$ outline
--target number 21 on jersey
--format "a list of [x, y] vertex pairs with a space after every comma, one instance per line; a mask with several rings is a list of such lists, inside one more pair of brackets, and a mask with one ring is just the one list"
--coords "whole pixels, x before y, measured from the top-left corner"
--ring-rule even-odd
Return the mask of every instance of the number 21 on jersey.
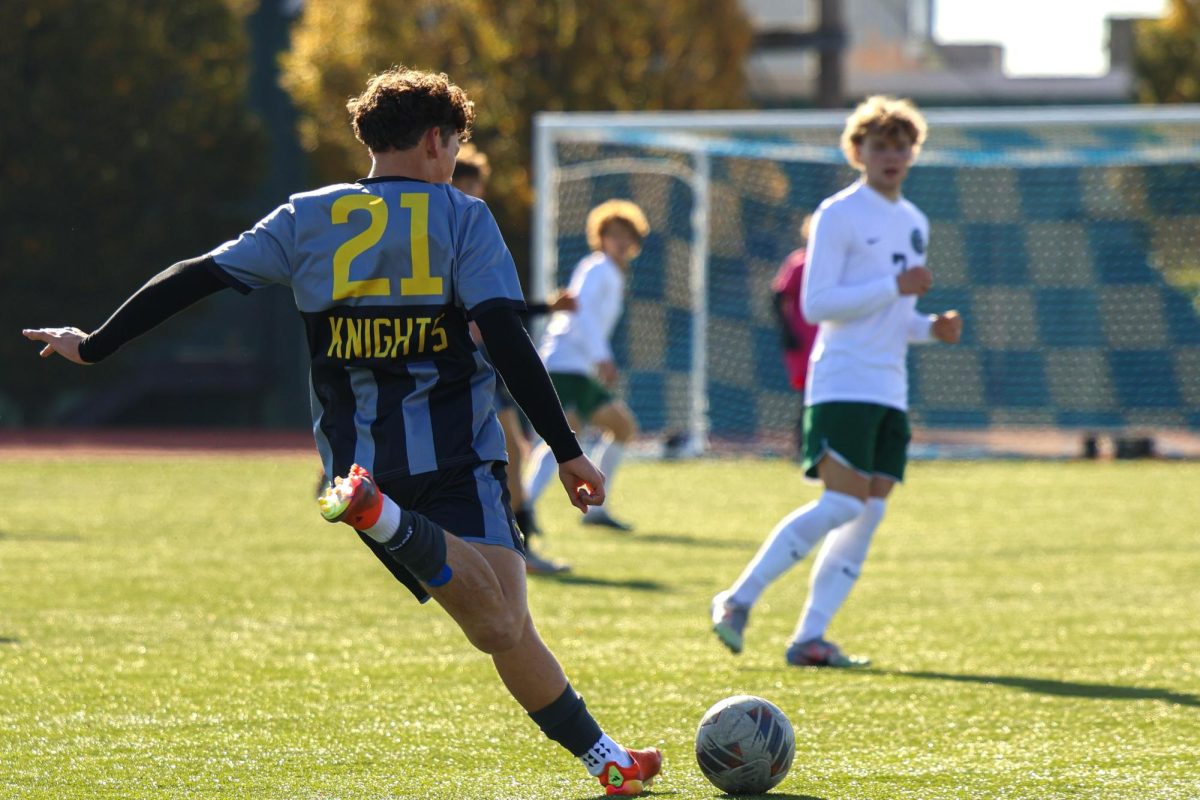
[[[353, 260], [379, 243], [388, 225], [389, 213], [386, 201], [379, 196], [363, 194], [349, 194], [337, 198], [331, 208], [331, 222], [336, 225], [347, 223], [352, 212], [365, 210], [370, 216], [368, 227], [341, 245], [333, 256], [333, 300], [341, 300], [356, 297], [389, 296], [392, 292], [390, 278], [351, 279], [351, 269]], [[400, 278], [400, 294], [404, 296], [441, 295], [443, 288], [443, 278], [430, 275], [428, 232], [429, 195], [421, 193], [401, 193], [399, 206], [410, 211], [409, 239], [412, 270], [412, 276]]]

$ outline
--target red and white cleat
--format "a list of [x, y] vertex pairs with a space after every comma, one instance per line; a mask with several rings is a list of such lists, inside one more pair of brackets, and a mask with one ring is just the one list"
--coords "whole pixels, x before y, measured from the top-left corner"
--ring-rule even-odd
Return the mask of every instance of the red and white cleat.
[[333, 481], [317, 499], [322, 517], [329, 522], [345, 522], [357, 530], [366, 530], [377, 522], [381, 512], [383, 495], [379, 492], [369, 471], [354, 463], [345, 478], [337, 477]]
[[634, 761], [630, 767], [620, 767], [614, 762], [607, 762], [603, 772], [598, 776], [607, 796], [639, 796], [652, 782], [662, 769], [662, 752], [656, 748], [636, 750], [625, 749]]

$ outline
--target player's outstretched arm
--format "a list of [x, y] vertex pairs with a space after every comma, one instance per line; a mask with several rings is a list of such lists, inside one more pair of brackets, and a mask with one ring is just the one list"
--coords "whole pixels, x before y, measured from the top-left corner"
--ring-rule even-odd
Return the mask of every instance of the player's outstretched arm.
[[136, 292], [98, 329], [89, 335], [75, 327], [28, 329], [22, 331], [26, 338], [46, 344], [39, 354], [43, 357], [56, 353], [77, 364], [91, 364], [103, 360], [127, 342], [144, 333], [195, 302], [228, 286], [208, 256], [177, 263], [154, 276]]

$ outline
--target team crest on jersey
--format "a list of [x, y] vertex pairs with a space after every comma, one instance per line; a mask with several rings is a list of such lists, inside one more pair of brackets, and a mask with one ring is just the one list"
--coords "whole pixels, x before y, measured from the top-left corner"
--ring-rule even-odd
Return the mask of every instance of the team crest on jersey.
[[914, 228], [911, 235], [911, 244], [914, 250], [918, 254], [924, 254], [926, 245], [920, 229]]

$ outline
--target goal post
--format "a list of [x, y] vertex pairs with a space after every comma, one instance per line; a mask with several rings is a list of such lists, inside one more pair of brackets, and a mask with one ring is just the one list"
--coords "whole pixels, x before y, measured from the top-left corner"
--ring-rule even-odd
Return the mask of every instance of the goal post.
[[[1200, 106], [928, 109], [930, 135], [904, 191], [931, 219], [930, 263], [937, 285], [919, 306], [928, 312], [957, 306], [967, 319], [965, 341], [957, 348], [915, 347], [909, 351], [913, 424], [926, 429], [986, 432], [1033, 429], [1113, 433], [1145, 430], [1200, 431]], [[612, 197], [627, 197], [645, 208], [653, 229], [630, 272], [626, 311], [614, 342], [623, 368], [624, 394], [648, 434], [685, 434], [694, 453], [716, 444], [773, 442], [791, 436], [800, 404], [784, 380], [768, 285], [779, 263], [798, 243], [798, 223], [818, 202], [854, 180], [837, 143], [847, 112], [547, 113], [535, 119], [534, 292], [545, 296], [586, 252], [582, 223], [590, 206]]]

